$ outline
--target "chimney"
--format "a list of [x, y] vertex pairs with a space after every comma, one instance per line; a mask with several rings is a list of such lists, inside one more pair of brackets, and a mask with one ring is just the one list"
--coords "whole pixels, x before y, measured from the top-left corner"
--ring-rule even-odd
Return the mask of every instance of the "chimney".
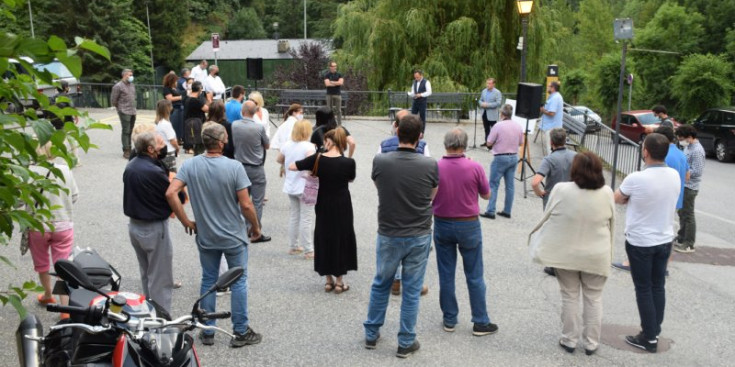
[[277, 41], [277, 49], [278, 53], [286, 53], [288, 52], [290, 48], [289, 42], [290, 41], [281, 39]]

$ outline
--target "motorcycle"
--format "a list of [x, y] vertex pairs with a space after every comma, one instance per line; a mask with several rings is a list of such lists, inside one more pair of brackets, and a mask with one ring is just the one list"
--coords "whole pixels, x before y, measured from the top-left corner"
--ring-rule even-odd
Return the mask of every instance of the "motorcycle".
[[55, 273], [64, 281], [57, 282], [54, 290], [55, 294], [69, 294], [69, 306], [50, 304], [46, 307], [49, 312], [68, 313], [71, 317], [51, 326], [49, 334], [43, 337], [43, 326], [36, 315], [30, 314], [21, 322], [15, 334], [21, 367], [46, 367], [56, 366], [89, 367], [96, 366], [127, 367], [131, 366], [194, 367], [201, 366], [190, 332], [195, 329], [215, 331], [234, 337], [228, 332], [215, 326], [204, 325], [204, 321], [230, 318], [231, 312], [209, 313], [199, 308], [201, 300], [213, 292], [226, 290], [245, 273], [242, 267], [233, 267], [221, 275], [213, 286], [195, 302], [190, 314], [172, 320], [168, 314], [153, 301], [134, 293], [119, 291], [120, 274], [93, 251], [88, 250], [75, 255], [73, 260], [58, 260], [54, 266]]

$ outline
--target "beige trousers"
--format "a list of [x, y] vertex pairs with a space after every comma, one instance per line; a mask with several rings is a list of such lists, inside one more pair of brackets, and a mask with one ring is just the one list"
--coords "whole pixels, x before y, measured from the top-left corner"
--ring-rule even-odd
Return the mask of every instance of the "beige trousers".
[[576, 347], [578, 343], [580, 334], [579, 318], [580, 288], [583, 300], [582, 323], [581, 334], [583, 347], [587, 350], [596, 350], [599, 344], [602, 318], [602, 291], [607, 278], [603, 276], [577, 271], [556, 269], [557, 279], [559, 283], [562, 300], [562, 310], [561, 317], [563, 325], [561, 343], [569, 347]]
[[551, 152], [550, 136], [549, 131], [539, 130], [539, 134], [540, 134], [539, 138], [541, 139], [542, 152], [544, 157], [549, 155]]

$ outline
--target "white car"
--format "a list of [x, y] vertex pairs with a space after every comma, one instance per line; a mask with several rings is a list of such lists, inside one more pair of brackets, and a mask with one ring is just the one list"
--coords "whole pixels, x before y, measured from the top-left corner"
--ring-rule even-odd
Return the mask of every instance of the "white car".
[[564, 109], [565, 114], [568, 118], [564, 120], [571, 122], [572, 120], [579, 125], [579, 129], [573, 129], [571, 130], [582, 130], [580, 125], [586, 123], [585, 133], [600, 131], [600, 125], [602, 124], [602, 120], [600, 116], [592, 110], [585, 106], [565, 106]]

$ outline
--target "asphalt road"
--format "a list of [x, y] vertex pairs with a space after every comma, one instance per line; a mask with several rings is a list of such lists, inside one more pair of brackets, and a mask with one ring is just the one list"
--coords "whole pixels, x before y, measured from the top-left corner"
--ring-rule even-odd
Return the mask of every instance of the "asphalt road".
[[[272, 242], [250, 245], [248, 278], [251, 327], [264, 335], [262, 344], [236, 349], [228, 349], [226, 337], [218, 336], [214, 347], [197, 346], [202, 364], [210, 366], [326, 366], [424, 365], [511, 366], [634, 366], [638, 365], [727, 366], [735, 359], [732, 306], [735, 300], [733, 267], [672, 262], [667, 286], [668, 302], [662, 337], [673, 340], [670, 350], [656, 355], [642, 354], [621, 345], [622, 335], [609, 335], [611, 342], [601, 346], [597, 354], [589, 358], [579, 351], [571, 356], [557, 346], [560, 330], [560, 298], [556, 279], [543, 274], [539, 265], [530, 262], [526, 244], [527, 234], [541, 216], [541, 200], [531, 195], [523, 199], [522, 184], [517, 181], [513, 219], [482, 220], [488, 307], [492, 320], [501, 328], [495, 336], [472, 337], [467, 293], [462, 274], [457, 275], [457, 291], [460, 304], [460, 322], [455, 333], [442, 332], [435, 259], [432, 253], [425, 279], [431, 292], [421, 300], [417, 333], [423, 349], [406, 361], [395, 358], [400, 298], [392, 297], [378, 349], [371, 351], [364, 349], [362, 323], [365, 319], [370, 285], [375, 269], [374, 244], [377, 226], [377, 196], [370, 178], [371, 159], [379, 143], [391, 131], [387, 120], [346, 120], [345, 124], [357, 140], [357, 178], [351, 186], [358, 246], [359, 271], [349, 273], [346, 279], [353, 289], [341, 295], [323, 293], [323, 280], [314, 272], [311, 261], [288, 255], [287, 234], [288, 200], [282, 191], [274, 154], [269, 154], [266, 166], [269, 181], [264, 218], [264, 232], [274, 237]], [[75, 245], [95, 248], [123, 274], [123, 290], [140, 291], [140, 280], [137, 263], [127, 235], [127, 219], [122, 212], [122, 174], [126, 161], [121, 158], [119, 126], [115, 112], [108, 110], [93, 110], [92, 116], [114, 125], [114, 131], [93, 131], [90, 137], [100, 148], [81, 157], [82, 166], [74, 170], [81, 196], [75, 208]], [[702, 191], [697, 200], [699, 226], [698, 244], [735, 249], [731, 239], [735, 237], [734, 197], [727, 190], [735, 178], [735, 164], [721, 164], [708, 159]], [[188, 313], [199, 291], [200, 271], [195, 244], [176, 220], [170, 223], [175, 249], [175, 277], [185, 285], [174, 293], [173, 317]], [[635, 330], [639, 321], [630, 274], [613, 270], [604, 290], [603, 332], [622, 326]], [[0, 365], [17, 365], [14, 333], [19, 319], [11, 307], [0, 309]], [[0, 251], [17, 265], [17, 270], [0, 266], [0, 280], [4, 284], [35, 279], [30, 256], [20, 257], [16, 242]], [[443, 134], [455, 124], [429, 123], [426, 138], [435, 157], [441, 156]], [[619, 207], [614, 258], [623, 259], [623, 244], [624, 208]], [[47, 313], [29, 298], [23, 304], [41, 317], [47, 330], [57, 317]], [[492, 157], [486, 149], [469, 150], [468, 155], [488, 167]], [[532, 162], [536, 168], [540, 162], [539, 146], [532, 145]], [[228, 309], [229, 297], [218, 298], [220, 309]], [[140, 114], [139, 121], [153, 120], [151, 111]], [[464, 124], [472, 139], [472, 124]], [[218, 324], [229, 330], [228, 319]]]

